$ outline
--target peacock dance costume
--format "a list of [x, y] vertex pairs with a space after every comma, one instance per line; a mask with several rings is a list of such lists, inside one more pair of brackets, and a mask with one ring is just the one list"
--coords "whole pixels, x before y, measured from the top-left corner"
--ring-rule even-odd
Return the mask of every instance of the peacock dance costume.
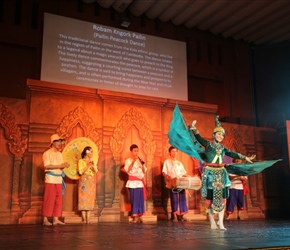
[[[226, 148], [221, 144], [215, 140], [210, 142], [201, 137], [197, 129], [194, 129], [192, 135], [204, 148], [203, 160], [202, 183], [202, 188], [201, 193], [203, 198], [207, 200], [206, 204], [207, 206], [212, 229], [217, 229], [213, 216], [213, 211], [218, 212], [219, 220], [219, 225], [220, 229], [225, 229], [223, 225], [224, 210], [226, 202], [226, 200], [229, 196], [229, 187], [231, 186], [231, 182], [229, 179], [228, 174], [225, 168], [225, 164], [223, 162], [224, 156], [226, 155], [232, 158], [244, 160], [246, 159], [246, 156], [232, 151]], [[214, 129], [213, 134], [220, 132], [224, 135], [225, 133], [224, 129], [220, 125]]]
[[[271, 166], [279, 160], [267, 161], [251, 163], [244, 163], [232, 164], [225, 166], [224, 157], [226, 155], [233, 158], [250, 161], [249, 158], [239, 153], [234, 152], [226, 148], [216, 140], [208, 141], [201, 137], [197, 129], [191, 126], [187, 127], [184, 122], [183, 117], [177, 104], [173, 112], [173, 117], [168, 134], [169, 142], [174, 147], [198, 160], [203, 164], [202, 176], [202, 189], [201, 191], [202, 197], [206, 199], [211, 228], [214, 229], [218, 229], [212, 213], [218, 212], [218, 224], [220, 229], [225, 230], [223, 222], [225, 203], [229, 195], [229, 187], [232, 185], [227, 174], [230, 173], [246, 176], [260, 172], [266, 168]], [[222, 127], [217, 117], [216, 120], [216, 127], [213, 131], [213, 135], [219, 133], [224, 135], [225, 131]]]

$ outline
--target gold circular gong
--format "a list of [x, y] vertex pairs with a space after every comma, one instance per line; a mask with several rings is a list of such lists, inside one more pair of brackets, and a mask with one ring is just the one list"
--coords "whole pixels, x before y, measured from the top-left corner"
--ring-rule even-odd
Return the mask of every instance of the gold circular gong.
[[67, 168], [63, 168], [65, 169], [63, 170], [67, 177], [74, 180], [78, 180], [80, 177], [78, 173], [78, 162], [80, 158], [81, 160], [81, 154], [83, 150], [86, 146], [90, 146], [93, 150], [93, 160], [96, 165], [97, 165], [99, 153], [97, 147], [93, 141], [85, 137], [79, 137], [69, 142], [65, 147], [62, 154], [64, 162], [67, 162], [71, 165]]

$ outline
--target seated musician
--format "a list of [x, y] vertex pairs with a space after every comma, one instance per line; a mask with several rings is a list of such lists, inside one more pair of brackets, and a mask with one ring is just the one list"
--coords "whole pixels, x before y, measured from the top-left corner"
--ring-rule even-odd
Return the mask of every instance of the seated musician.
[[[178, 150], [174, 147], [172, 145], [169, 149], [169, 158], [164, 161], [162, 172], [166, 182], [170, 182], [171, 180], [175, 178], [184, 177], [188, 176], [186, 171], [182, 163], [178, 160], [176, 158]], [[186, 193], [184, 189], [177, 189], [171, 188], [170, 190], [171, 214], [171, 220], [174, 220], [176, 215], [177, 220], [180, 221], [186, 221], [186, 218], [184, 218], [184, 214], [188, 213], [188, 210], [186, 197]]]

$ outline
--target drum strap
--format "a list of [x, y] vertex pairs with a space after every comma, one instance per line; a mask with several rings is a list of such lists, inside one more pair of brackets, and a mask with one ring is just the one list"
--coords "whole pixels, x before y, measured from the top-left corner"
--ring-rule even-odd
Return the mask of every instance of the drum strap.
[[174, 193], [178, 193], [182, 191], [183, 190], [185, 189], [176, 188], [172, 188], [172, 192]]

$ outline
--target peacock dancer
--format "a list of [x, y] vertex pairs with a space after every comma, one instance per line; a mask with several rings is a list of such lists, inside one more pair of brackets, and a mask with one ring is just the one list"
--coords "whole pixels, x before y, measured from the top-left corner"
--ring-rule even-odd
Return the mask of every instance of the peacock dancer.
[[225, 135], [225, 131], [221, 124], [216, 116], [216, 122], [217, 126], [213, 131], [212, 137], [212, 141], [208, 141], [201, 137], [201, 136], [195, 125], [197, 121], [193, 121], [192, 125], [189, 128], [195, 138], [204, 148], [203, 170], [201, 175], [202, 179], [202, 197], [206, 199], [205, 205], [208, 211], [209, 219], [210, 219], [211, 229], [218, 229], [214, 217], [214, 211], [218, 212], [218, 224], [221, 230], [226, 230], [223, 223], [224, 215], [224, 210], [226, 203], [226, 201], [229, 196], [229, 188], [231, 185], [225, 165], [223, 161], [225, 155], [235, 159], [240, 159], [252, 163], [252, 160], [257, 156], [253, 155], [248, 157], [239, 153], [234, 152], [226, 148], [221, 144], [224, 139]]
[[[209, 215], [211, 229], [217, 229], [226, 230], [223, 223], [226, 200], [229, 196], [229, 188], [231, 185], [228, 174], [229, 173], [246, 176], [260, 172], [266, 168], [271, 166], [279, 160], [257, 162], [253, 163], [252, 160], [256, 157], [255, 155], [247, 156], [232, 151], [223, 146], [222, 143], [225, 137], [225, 131], [219, 121], [218, 117], [216, 117], [216, 126], [213, 131], [212, 137], [212, 141], [205, 140], [200, 134], [196, 127], [196, 121], [194, 120], [191, 125], [187, 127], [184, 122], [183, 118], [178, 106], [177, 104], [173, 113], [173, 117], [168, 135], [170, 144], [185, 153], [200, 161], [203, 166], [201, 177], [202, 177], [202, 185], [201, 194], [206, 200], [205, 204]], [[226, 165], [224, 162], [224, 156], [226, 155], [235, 159], [240, 159], [248, 163], [243, 163]], [[217, 224], [214, 218], [214, 212], [218, 212], [218, 222]]]

